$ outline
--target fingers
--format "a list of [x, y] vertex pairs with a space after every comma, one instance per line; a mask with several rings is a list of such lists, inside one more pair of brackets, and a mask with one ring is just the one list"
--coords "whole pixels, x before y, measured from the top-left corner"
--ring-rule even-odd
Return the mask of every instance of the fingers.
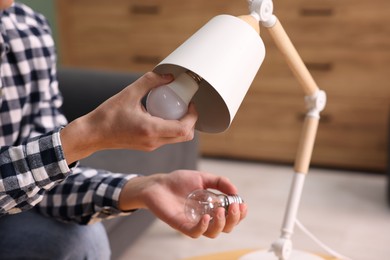
[[240, 221], [244, 219], [245, 217], [246, 219], [248, 208], [247, 210], [247, 205], [244, 203], [240, 204], [239, 203], [240, 214], [241, 212], [240, 217]]
[[188, 229], [188, 231], [182, 230], [181, 231], [185, 234], [193, 238], [197, 238], [203, 235], [207, 230], [209, 226], [211, 219], [212, 218], [208, 215], [204, 215], [200, 221], [198, 222], [196, 226]]
[[203, 235], [210, 238], [215, 238], [224, 230], [226, 222], [225, 213], [225, 209], [221, 207], [217, 209], [214, 217], [207, 230]]
[[[197, 112], [193, 104], [191, 103], [188, 110], [187, 114], [183, 118], [179, 120], [160, 120], [156, 126], [158, 131], [162, 137], [169, 138], [177, 138], [177, 141], [183, 141], [183, 139], [187, 139], [186, 141], [190, 140], [194, 137], [195, 125], [198, 118]], [[174, 141], [176, 140], [171, 140]]]
[[229, 206], [226, 222], [226, 223], [224, 227], [223, 232], [228, 233], [230, 233], [236, 225], [240, 222], [243, 217], [241, 215], [240, 209], [240, 205], [236, 203], [233, 204]]
[[222, 232], [229, 233], [233, 230], [235, 226], [239, 224], [241, 220], [245, 218], [247, 214], [247, 206], [244, 204], [240, 204], [234, 203], [229, 207], [227, 216], [225, 213], [225, 209], [221, 207], [216, 210], [216, 214], [212, 220], [209, 215], [203, 216], [202, 220], [186, 234], [190, 236], [190, 237], [195, 238], [202, 236], [202, 235], [211, 238], [215, 238]]
[[152, 72], [147, 72], [141, 77], [136, 81], [133, 83], [133, 87], [135, 87], [139, 92], [138, 96], [142, 97], [143, 96], [147, 94], [150, 90], [156, 87], [170, 83], [174, 78], [172, 74], [166, 74], [160, 75], [156, 73]]
[[178, 120], [166, 120], [155, 118], [156, 122], [155, 127], [155, 132], [159, 133], [160, 139], [161, 144], [174, 143], [189, 141], [193, 139], [195, 134], [195, 125], [198, 118], [198, 115], [195, 108], [193, 104], [190, 104], [188, 112], [182, 119]]
[[237, 189], [234, 185], [228, 178], [211, 174], [204, 172], [202, 172], [202, 177], [205, 189], [215, 189], [221, 191], [222, 193], [229, 194], [237, 194], [238, 190]]
[[195, 125], [198, 119], [198, 114], [195, 107], [194, 103], [191, 102], [189, 105], [187, 114], [182, 118], [179, 121], [183, 124], [188, 127], [191, 127], [193, 130], [195, 127]]
[[222, 232], [226, 233], [230, 233], [234, 228], [246, 215], [247, 209], [245, 204], [239, 204], [235, 203], [229, 206], [228, 213], [226, 216], [224, 208], [219, 208], [216, 213], [216, 215], [213, 219], [208, 229], [203, 235], [210, 238], [215, 238]]
[[213, 219], [208, 215], [204, 215], [200, 221], [199, 221], [195, 227], [191, 228], [189, 232], [186, 234], [193, 238], [197, 238], [203, 235], [210, 238], [214, 238], [218, 236], [224, 229], [225, 223], [226, 223], [225, 212], [224, 208], [218, 208], [216, 213]]

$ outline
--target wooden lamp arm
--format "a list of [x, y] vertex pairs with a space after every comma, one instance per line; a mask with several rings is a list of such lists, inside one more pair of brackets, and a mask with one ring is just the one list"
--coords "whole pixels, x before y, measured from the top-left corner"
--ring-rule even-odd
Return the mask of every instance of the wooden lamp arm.
[[313, 96], [319, 89], [312, 76], [308, 70], [300, 56], [295, 48], [292, 43], [279, 20], [275, 16], [276, 20], [275, 23], [272, 27], [265, 26], [268, 30], [272, 38], [279, 50], [281, 52], [294, 75], [300, 84], [306, 96]]
[[274, 15], [275, 23], [271, 26], [265, 26], [268, 30], [272, 38], [279, 50], [282, 54], [295, 77], [300, 84], [306, 97], [317, 99], [313, 105], [308, 105], [309, 111], [305, 119], [295, 160], [295, 164], [294, 168], [296, 173], [308, 173], [311, 158], [319, 122], [319, 112], [323, 110], [325, 106], [326, 98], [325, 93], [319, 89], [313, 78], [291, 41], [279, 20]]
[[[319, 114], [324, 109], [326, 101], [326, 95], [324, 91], [320, 90], [314, 80], [291, 41], [280, 22], [273, 13], [273, 5], [272, 0], [249, 0], [251, 14], [246, 16], [240, 16], [240, 18], [248, 23], [258, 32], [260, 31], [258, 23], [261, 22], [263, 26], [267, 28], [273, 40], [285, 59], [287, 63], [303, 90], [308, 111], [304, 121], [297, 152], [295, 160], [294, 170], [295, 172], [287, 204], [280, 237], [273, 243], [271, 249], [279, 259], [288, 259], [292, 251], [291, 237], [293, 233], [305, 179], [308, 172], [320, 118]], [[257, 25], [252, 20], [258, 21]]]
[[306, 116], [303, 125], [300, 139], [295, 160], [294, 169], [295, 173], [302, 173], [307, 174], [309, 169], [312, 154], [314, 146], [316, 136], [319, 122], [319, 118], [310, 117]]
[[[279, 50], [285, 58], [286, 62], [297, 80], [299, 82], [306, 97], [308, 112], [304, 122], [294, 166], [295, 171], [301, 173], [307, 173], [309, 168], [318, 126], [319, 122], [319, 113], [325, 108], [326, 97], [325, 93], [319, 89], [317, 85], [291, 41], [277, 17], [273, 15], [268, 19], [272, 21], [261, 22], [268, 30], [272, 38]], [[252, 14], [248, 15], [239, 16], [239, 18], [247, 23], [258, 33], [260, 32], [259, 20]]]
[[291, 187], [282, 227], [281, 237], [272, 244], [272, 249], [279, 259], [287, 259], [292, 249], [291, 238], [294, 228], [306, 174], [308, 173], [313, 150], [320, 118], [320, 113], [325, 107], [326, 99], [326, 95], [324, 91], [320, 90], [314, 80], [278, 19], [272, 14], [273, 23], [263, 22], [263, 24], [268, 30], [272, 38], [279, 50], [285, 58], [286, 62], [297, 80], [300, 84], [305, 95], [305, 99], [308, 111], [305, 118], [296, 155], [294, 169], [295, 173]]

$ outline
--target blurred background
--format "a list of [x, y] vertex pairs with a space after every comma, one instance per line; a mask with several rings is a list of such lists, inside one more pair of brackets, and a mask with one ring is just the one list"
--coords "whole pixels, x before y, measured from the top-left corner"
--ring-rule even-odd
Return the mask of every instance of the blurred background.
[[[302, 199], [319, 198], [318, 202], [308, 205], [302, 205], [304, 218], [335, 246], [340, 246], [357, 259], [386, 259], [390, 253], [388, 232], [390, 212], [388, 204], [389, 191], [388, 182], [389, 169], [388, 164], [390, 84], [390, 19], [388, 13], [390, 2], [385, 0], [332, 0], [320, 1], [298, 0], [274, 0], [274, 10], [320, 88], [326, 91], [328, 98], [327, 108], [323, 111], [312, 160], [313, 176], [308, 175], [309, 186]], [[48, 1], [25, 0], [19, 1], [42, 13], [49, 19], [58, 48], [59, 67], [66, 67], [132, 73], [142, 73], [150, 70], [210, 19], [218, 14], [247, 15], [247, 2], [243, 0], [198, 0], [194, 1], [172, 0], [54, 0]], [[229, 175], [251, 198], [257, 194], [275, 202], [279, 198], [283, 209], [286, 199], [288, 186], [280, 185], [279, 178], [293, 164], [305, 111], [302, 90], [264, 28], [260, 33], [266, 45], [266, 58], [230, 129], [224, 133], [215, 135], [199, 133], [199, 168]], [[165, 229], [157, 222], [147, 227], [136, 247], [129, 245], [127, 258], [133, 254], [134, 259], [178, 259], [198, 252], [186, 247], [186, 253], [170, 255], [165, 258], [141, 258], [140, 252], [159, 245], [147, 243], [156, 232], [162, 237], [160, 231]], [[248, 180], [269, 184], [262, 188], [258, 187], [247, 188]], [[274, 212], [268, 215], [279, 225], [283, 212]], [[229, 249], [220, 245], [216, 247], [197, 251], [201, 253]], [[252, 237], [250, 227], [239, 237]], [[247, 227], [265, 224], [248, 220]], [[253, 205], [251, 212], [258, 215], [257, 206]], [[335, 209], [341, 209], [342, 216], [337, 215]], [[267, 189], [274, 190], [275, 194], [266, 193]], [[273, 212], [271, 203], [267, 212]], [[317, 208], [315, 213], [311, 206], [315, 204]], [[345, 231], [345, 223], [351, 223]], [[262, 240], [258, 245], [266, 247]], [[247, 247], [255, 246], [251, 241]], [[229, 169], [238, 171], [233, 174]], [[237, 240], [233, 233], [230, 237]], [[330, 217], [330, 223], [324, 221]], [[265, 211], [263, 206], [258, 210]]]

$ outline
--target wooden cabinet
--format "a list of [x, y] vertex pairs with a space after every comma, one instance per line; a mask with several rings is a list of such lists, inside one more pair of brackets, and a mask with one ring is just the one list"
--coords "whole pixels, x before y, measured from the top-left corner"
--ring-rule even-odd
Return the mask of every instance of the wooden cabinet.
[[[274, 1], [274, 10], [321, 89], [325, 90], [328, 96], [328, 104], [322, 115], [312, 161], [313, 165], [363, 170], [383, 171], [386, 167], [388, 126], [390, 95], [390, 32], [388, 11], [390, 4], [387, 0], [346, 0], [341, 2], [337, 0], [316, 1], [312, 0], [300, 0], [292, 1]], [[225, 13], [235, 15], [247, 14], [247, 1], [228, 0], [198, 1], [166, 0], [118, 0], [113, 3], [101, 0], [57, 0], [62, 65], [133, 71], [150, 71], [154, 66], [215, 15]], [[294, 159], [305, 110], [302, 91], [265, 29], [260, 32], [267, 49], [266, 58], [230, 129], [221, 134], [201, 134], [201, 150], [203, 155], [274, 162], [291, 163]]]
[[228, 2], [232, 3], [233, 1], [218, 0], [214, 1], [204, 1], [208, 8], [196, 1], [168, 0], [117, 0], [113, 2], [101, 0], [57, 0], [57, 6], [60, 30], [61, 62], [65, 65], [75, 65], [85, 67], [107, 68], [120, 70], [143, 71], [150, 70], [212, 17], [218, 14], [218, 10], [223, 10], [229, 7]]

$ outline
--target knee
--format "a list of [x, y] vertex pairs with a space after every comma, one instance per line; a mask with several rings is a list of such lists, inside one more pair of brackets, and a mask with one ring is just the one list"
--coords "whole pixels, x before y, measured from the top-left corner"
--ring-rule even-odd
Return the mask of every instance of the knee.
[[111, 252], [107, 235], [105, 229], [101, 223], [85, 226], [74, 224], [70, 224], [59, 222], [53, 219], [43, 217], [33, 212], [24, 213], [3, 217], [0, 221], [0, 230], [2, 230], [2, 239], [0, 239], [0, 259], [40, 259], [77, 260], [81, 259], [104, 260], [110, 259]]
[[64, 235], [60, 241], [61, 244], [57, 246], [57, 250], [52, 254], [58, 254], [53, 259], [77, 259], [106, 260], [110, 259], [111, 252], [109, 243], [105, 229], [101, 223], [97, 223], [97, 224], [85, 226], [75, 225], [68, 231], [69, 233]]

